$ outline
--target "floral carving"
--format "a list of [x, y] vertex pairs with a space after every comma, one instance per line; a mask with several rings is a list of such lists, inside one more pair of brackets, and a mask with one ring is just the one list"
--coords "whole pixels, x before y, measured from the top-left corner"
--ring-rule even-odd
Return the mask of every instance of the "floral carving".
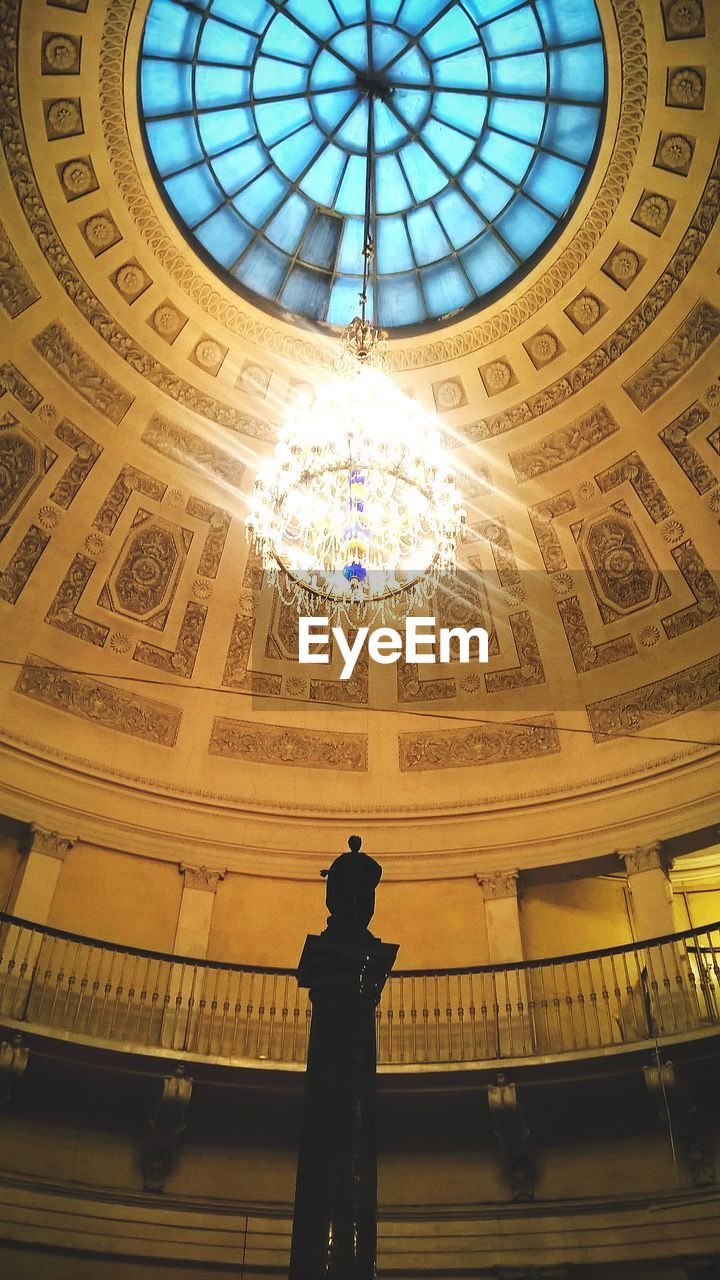
[[669, 39], [678, 38], [687, 38], [705, 34], [703, 5], [701, 0], [665, 0], [664, 11], [666, 34]]
[[128, 615], [159, 630], [164, 626], [177, 585], [192, 539], [190, 531], [164, 521], [141, 508], [137, 514], [116, 563], [98, 599], [98, 603], [114, 612]]
[[222, 345], [212, 338], [204, 336], [196, 345], [192, 354], [192, 358], [199, 367], [213, 374], [217, 374], [228, 351], [227, 346]]
[[500, 393], [512, 385], [516, 380], [512, 369], [509, 363], [503, 360], [496, 360], [479, 369], [487, 394], [491, 396]]
[[552, 526], [553, 520], [559, 516], [567, 514], [576, 509], [576, 502], [571, 492], [567, 490], [529, 508], [528, 513], [546, 569], [550, 573], [567, 568], [567, 562], [557, 532]]
[[187, 504], [186, 513], [193, 518], [207, 522], [209, 529], [200, 558], [197, 572], [204, 577], [213, 579], [217, 576], [231, 521], [231, 516], [229, 512], [204, 501], [191, 497]]
[[187, 317], [182, 315], [170, 302], [164, 302], [154, 310], [149, 322], [159, 335], [169, 342], [173, 342], [187, 321]]
[[7, 415], [0, 423], [0, 541], [4, 538], [28, 500], [57, 458], [54, 452], [42, 444], [11, 415]]
[[604, 307], [596, 296], [588, 292], [583, 292], [566, 308], [566, 312], [578, 329], [583, 333], [587, 332], [601, 317], [604, 312]]
[[655, 524], [672, 515], [673, 510], [660, 487], [647, 466], [638, 453], [632, 452], [595, 477], [598, 486], [604, 494], [626, 482], [630, 484]]
[[535, 443], [510, 453], [508, 457], [519, 483], [543, 474], [573, 460], [608, 438], [620, 429], [618, 424], [606, 406], [600, 404], [576, 419], [566, 427], [559, 429]]
[[0, 225], [0, 303], [8, 316], [14, 319], [40, 298], [40, 294], [14, 249], [1, 222]]
[[431, 384], [437, 412], [447, 412], [467, 404], [468, 400], [462, 380], [458, 376]]
[[653, 625], [648, 625], [641, 630], [640, 635], [640, 642], [645, 647], [654, 647], [660, 639], [660, 633], [657, 627]]
[[57, 527], [60, 519], [60, 512], [52, 505], [48, 503], [40, 507], [37, 518], [39, 523], [45, 530], [50, 531]]
[[55, 709], [94, 723], [102, 727], [168, 747], [174, 746], [182, 714], [179, 709], [67, 670], [38, 657], [29, 656], [15, 686], [17, 692]]
[[505, 724], [485, 725], [464, 729], [441, 730], [433, 733], [399, 733], [400, 771], [405, 772], [499, 764], [556, 754], [560, 751], [559, 736], [552, 716], [529, 718], [523, 725]]
[[705, 90], [705, 70], [695, 67], [678, 67], [669, 69], [668, 76], [667, 105], [688, 108], [701, 108], [704, 102]]
[[102, 448], [98, 443], [65, 418], [55, 429], [55, 437], [71, 449], [75, 454], [50, 495], [52, 501], [64, 509], [69, 508], [102, 452]]
[[33, 345], [48, 363], [81, 396], [96, 409], [114, 423], [120, 423], [134, 399], [75, 342], [68, 330], [55, 320], [33, 339]]
[[309, 729], [297, 730], [288, 726], [278, 726], [218, 717], [214, 719], [209, 748], [210, 755], [265, 764], [355, 772], [367, 772], [367, 739], [365, 735], [353, 733], [332, 733]]
[[553, 360], [561, 351], [560, 343], [555, 335], [548, 330], [542, 330], [524, 343], [525, 347], [532, 361], [536, 368], [542, 368]]
[[132, 492], [137, 492], [156, 501], [161, 501], [167, 488], [166, 484], [128, 465], [123, 467], [103, 502], [93, 522], [93, 528], [104, 534], [111, 534], [129, 499]]
[[633, 221], [656, 234], [661, 234], [667, 224], [673, 205], [669, 198], [655, 192], [645, 192], [638, 205], [633, 216]]
[[649, 605], [667, 593], [667, 587], [651, 554], [623, 503], [601, 513], [579, 529], [579, 547], [602, 618], [606, 622]]
[[715, 340], [720, 332], [720, 311], [710, 303], [700, 299], [667, 342], [629, 379], [622, 385], [640, 410], [645, 411], [679, 380]]
[[638, 732], [654, 726], [674, 717], [709, 705], [720, 700], [720, 654], [692, 666], [639, 687], [588, 705], [587, 712], [595, 741]]
[[82, 232], [85, 239], [94, 256], [98, 256], [111, 246], [118, 242], [121, 237], [118, 228], [109, 213], [105, 211], [94, 215], [87, 219], [82, 226]]
[[717, 483], [718, 479], [689, 440], [690, 435], [709, 419], [708, 410], [697, 400], [679, 415], [658, 434], [698, 493], [705, 493]]
[[80, 67], [81, 39], [66, 33], [47, 33], [43, 36], [42, 53], [42, 69], [44, 75], [57, 75], [78, 74]]
[[245, 464], [241, 461], [204, 438], [178, 425], [158, 416], [154, 416], [142, 434], [142, 440], [162, 455], [200, 472], [209, 473], [240, 489], [245, 471]]
[[[76, 98], [62, 98], [45, 103], [45, 115], [47, 136], [49, 140], [77, 135], [83, 132], [83, 127], [80, 100]], [[68, 186], [67, 180], [63, 176], [63, 184]]]
[[135, 301], [149, 286], [152, 282], [138, 261], [132, 260], [121, 265], [114, 274], [113, 281], [119, 293], [129, 302]]
[[191, 599], [187, 604], [181, 625], [176, 649], [171, 651], [144, 641], [137, 645], [133, 656], [134, 660], [163, 671], [191, 679], [207, 615], [207, 607]]
[[83, 554], [76, 554], [45, 616], [45, 621], [76, 638], [99, 647], [104, 647], [109, 633], [109, 628], [80, 615], [78, 611], [80, 600], [96, 567], [95, 561]]
[[684, 529], [681, 523], [676, 520], [669, 520], [663, 526], [662, 531], [663, 537], [667, 543], [672, 543], [679, 541], [684, 535]]
[[712, 574], [708, 569], [693, 542], [689, 539], [672, 551], [672, 555], [688, 587], [695, 598], [695, 604], [681, 610], [662, 620], [662, 625], [669, 639], [675, 638], [708, 623], [720, 615], [720, 590]]
[[546, 679], [531, 617], [526, 610], [509, 616], [509, 623], [516, 649], [518, 661], [515, 667], [489, 672], [485, 676], [486, 689], [488, 693], [501, 692], [542, 684]]
[[132, 647], [130, 637], [124, 632], [116, 631], [111, 634], [109, 643], [112, 650], [120, 655], [128, 653]]
[[634, 280], [642, 264], [639, 254], [627, 246], [618, 245], [603, 266], [603, 271], [625, 290]]
[[30, 577], [49, 541], [49, 535], [35, 525], [30, 525], [4, 571], [0, 573], [0, 598], [12, 604], [16, 602]]
[[579, 598], [574, 596], [557, 602], [558, 609], [576, 670], [581, 673], [587, 672], [620, 660], [637, 655], [636, 647], [630, 635], [624, 635], [595, 644], [591, 639], [589, 630]]
[[689, 170], [692, 159], [694, 147], [694, 140], [684, 135], [675, 133], [661, 135], [656, 154], [655, 161], [656, 166], [685, 175]]
[[60, 179], [66, 197], [69, 201], [74, 200], [98, 189], [98, 183], [89, 157], [81, 157], [69, 161], [58, 167]]

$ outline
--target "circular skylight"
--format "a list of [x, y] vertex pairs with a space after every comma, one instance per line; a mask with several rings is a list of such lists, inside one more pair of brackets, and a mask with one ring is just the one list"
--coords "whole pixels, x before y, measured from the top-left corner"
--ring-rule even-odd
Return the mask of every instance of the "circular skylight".
[[[359, 309], [368, 142], [374, 154], [373, 236], [376, 249], [367, 314], [387, 330], [422, 326], [476, 308], [522, 276], [557, 234], [572, 210], [597, 148], [605, 95], [605, 60], [595, 0], [192, 0], [152, 0], [144, 32], [140, 72], [140, 97], [149, 151], [169, 207], [196, 249], [234, 286], [269, 308], [342, 327]], [[372, 137], [367, 128], [372, 101]]]

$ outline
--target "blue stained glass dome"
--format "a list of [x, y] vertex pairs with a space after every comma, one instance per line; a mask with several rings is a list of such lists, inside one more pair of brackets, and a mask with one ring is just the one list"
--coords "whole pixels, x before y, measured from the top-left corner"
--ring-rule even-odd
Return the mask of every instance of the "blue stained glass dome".
[[374, 177], [372, 221], [375, 249], [367, 314], [387, 330], [419, 328], [476, 308], [514, 283], [535, 262], [566, 222], [589, 172], [598, 144], [605, 102], [605, 58], [595, 0], [221, 0], [151, 0], [143, 38], [140, 68], [140, 99], [148, 149], [168, 205], [196, 249], [235, 287], [274, 311], [342, 327], [359, 310], [370, 113]]

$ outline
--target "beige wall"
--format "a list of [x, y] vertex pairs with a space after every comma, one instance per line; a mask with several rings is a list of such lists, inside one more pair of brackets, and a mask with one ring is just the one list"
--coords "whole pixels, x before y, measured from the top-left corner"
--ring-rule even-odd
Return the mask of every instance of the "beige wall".
[[15, 877], [21, 861], [20, 845], [21, 833], [20, 824], [0, 816], [0, 910], [6, 910]]
[[165, 951], [172, 951], [182, 889], [182, 881], [177, 865], [107, 850], [79, 842], [69, 852], [64, 862], [53, 900], [49, 921], [51, 926], [126, 945]]
[[536, 959], [627, 944], [634, 940], [626, 901], [624, 879], [584, 878], [551, 884], [528, 886], [522, 890], [520, 912], [525, 959]]

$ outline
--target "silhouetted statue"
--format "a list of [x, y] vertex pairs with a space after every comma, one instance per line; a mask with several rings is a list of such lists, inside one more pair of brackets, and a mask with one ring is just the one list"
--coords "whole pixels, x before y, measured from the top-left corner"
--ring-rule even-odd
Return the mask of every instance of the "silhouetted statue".
[[375, 907], [375, 890], [382, 876], [382, 868], [375, 860], [360, 851], [362, 842], [361, 837], [353, 835], [348, 840], [349, 851], [343, 853], [336, 858], [329, 869], [321, 872], [322, 876], [327, 878], [326, 902], [329, 913], [327, 932], [332, 935], [350, 937], [372, 937], [368, 929]]

